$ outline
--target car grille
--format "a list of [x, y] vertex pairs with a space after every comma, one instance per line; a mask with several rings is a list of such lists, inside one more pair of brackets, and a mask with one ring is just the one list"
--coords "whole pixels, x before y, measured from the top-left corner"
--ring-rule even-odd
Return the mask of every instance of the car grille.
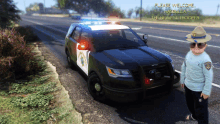
[[[163, 77], [166, 76], [170, 76], [170, 72], [167, 64], [159, 64], [156, 66], [143, 66], [144, 71], [146, 75], [146, 77], [153, 79], [154, 79], [155, 83], [157, 82], [155, 81], [161, 82], [162, 79], [163, 81]], [[141, 73], [137, 70], [133, 70], [131, 71], [134, 79], [138, 84], [136, 85], [139, 87], [141, 87], [140, 74]], [[155, 71], [160, 73], [160, 77], [159, 78], [154, 76], [156, 75], [155, 74], [151, 74], [150, 71], [153, 70], [157, 70]]]
[[[159, 80], [166, 75], [166, 76], [170, 75], [170, 72], [167, 64], [159, 64], [156, 66], [147, 66], [143, 67], [144, 71], [145, 71], [146, 77], [151, 78], [155, 80]], [[152, 75], [151, 72], [154, 71], [159, 72], [161, 76], [159, 77], [161, 78], [155, 77], [155, 76], [154, 72]]]
[[137, 82], [136, 87], [140, 88], [141, 86], [140, 76], [138, 70], [133, 70], [131, 71], [133, 76], [133, 77], [136, 82]]

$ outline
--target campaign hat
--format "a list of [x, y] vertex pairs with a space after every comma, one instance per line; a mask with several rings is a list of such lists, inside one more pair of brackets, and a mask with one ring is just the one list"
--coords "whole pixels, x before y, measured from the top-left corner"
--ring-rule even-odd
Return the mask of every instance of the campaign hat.
[[189, 34], [185, 36], [187, 37], [185, 37], [187, 41], [188, 41], [195, 43], [204, 43], [210, 41], [212, 39], [211, 35], [207, 34], [203, 27], [199, 26], [195, 27], [195, 29]]

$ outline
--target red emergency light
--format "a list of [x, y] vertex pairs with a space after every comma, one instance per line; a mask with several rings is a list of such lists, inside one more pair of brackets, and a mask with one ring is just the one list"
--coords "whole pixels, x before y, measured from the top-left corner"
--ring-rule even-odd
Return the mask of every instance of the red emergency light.
[[145, 84], [149, 85], [150, 83], [150, 79], [145, 76], [144, 80]]
[[81, 43], [78, 45], [78, 49], [81, 50], [89, 50], [89, 45], [87, 41], [84, 40], [79, 42]]

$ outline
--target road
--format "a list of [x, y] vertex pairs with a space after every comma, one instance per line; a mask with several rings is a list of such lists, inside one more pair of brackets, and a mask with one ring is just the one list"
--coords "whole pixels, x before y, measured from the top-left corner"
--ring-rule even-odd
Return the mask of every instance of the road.
[[[176, 88], [171, 94], [171, 95], [144, 101], [145, 102], [140, 103], [124, 105], [111, 103], [99, 104], [99, 111], [104, 114], [105, 118], [111, 123], [144, 123], [148, 124], [165, 123], [184, 123], [185, 115], [189, 113], [186, 106], [185, 102], [184, 91], [180, 88]], [[141, 28], [138, 30], [134, 30], [139, 34], [148, 34], [149, 38], [148, 45], [152, 48], [164, 53], [170, 55], [173, 60], [174, 65], [175, 69], [179, 72], [181, 71], [181, 65], [187, 52], [189, 51], [189, 43], [185, 40], [185, 36], [191, 32], [195, 27], [189, 26], [170, 25], [162, 24], [157, 24], [134, 22], [122, 22], [122, 24], [130, 26], [132, 28]], [[29, 25], [33, 27], [34, 31], [44, 43], [51, 51], [61, 62], [63, 66], [67, 66], [66, 56], [64, 52], [64, 46], [65, 42], [64, 39], [70, 25], [77, 22], [68, 18], [47, 17], [29, 16], [22, 16], [22, 20], [19, 24], [25, 26]], [[209, 115], [210, 123], [216, 124], [220, 122], [220, 81], [219, 73], [220, 75], [220, 28], [211, 28], [205, 27], [206, 32], [212, 36], [212, 40], [208, 42], [208, 46], [205, 51], [210, 55], [214, 66], [214, 77], [211, 96], [209, 99]], [[85, 85], [86, 79], [81, 73], [76, 70], [73, 70], [75, 75], [73, 75], [77, 80]], [[186, 122], [190, 124], [196, 122]], [[83, 78], [78, 78], [81, 76]]]

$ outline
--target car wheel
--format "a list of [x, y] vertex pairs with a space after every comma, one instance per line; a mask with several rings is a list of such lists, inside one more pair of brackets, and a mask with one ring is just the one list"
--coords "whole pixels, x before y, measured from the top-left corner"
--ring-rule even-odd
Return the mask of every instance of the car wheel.
[[69, 67], [72, 68], [73, 66], [70, 56], [68, 50], [67, 52], [66, 56], [67, 54], [67, 59]]
[[89, 76], [88, 83], [88, 89], [93, 98], [98, 101], [103, 102], [106, 100], [106, 99], [102, 85], [101, 81], [98, 76], [97, 74], [93, 73]]

